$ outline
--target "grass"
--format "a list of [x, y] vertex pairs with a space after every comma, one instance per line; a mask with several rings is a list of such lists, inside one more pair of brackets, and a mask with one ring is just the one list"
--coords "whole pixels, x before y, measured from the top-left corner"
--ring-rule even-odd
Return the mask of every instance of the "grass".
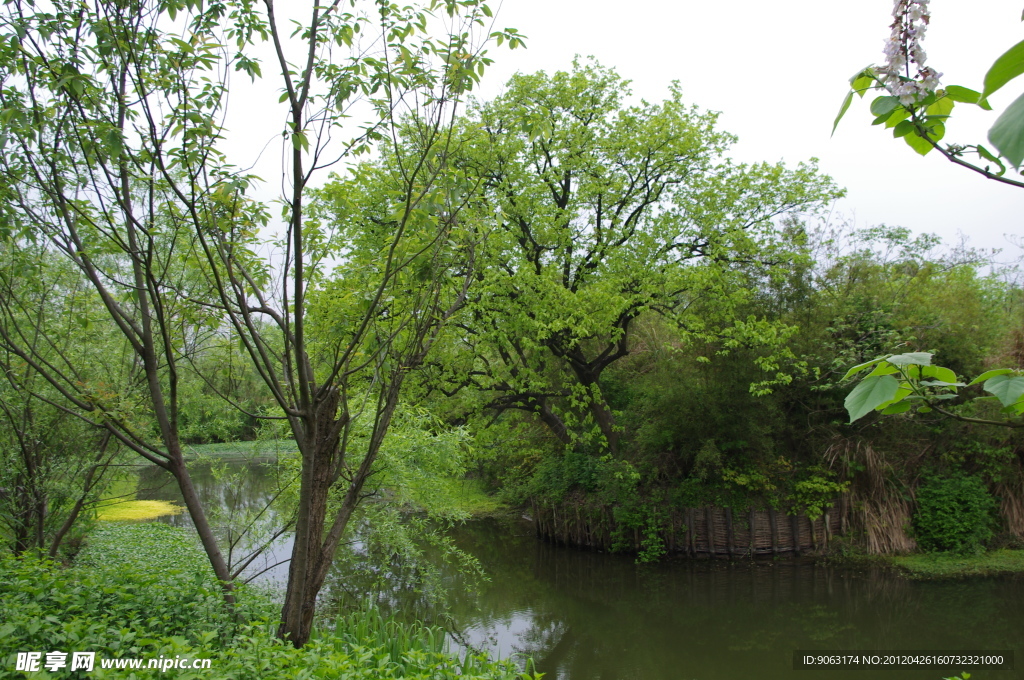
[[97, 519], [104, 521], [145, 521], [154, 519], [162, 516], [179, 514], [185, 511], [184, 507], [168, 501], [160, 500], [127, 500], [98, 505], [97, 510]]
[[926, 579], [937, 578], [954, 578], [970, 576], [986, 576], [1011, 573], [1024, 573], [1024, 550], [999, 549], [976, 555], [963, 555], [924, 553], [893, 557], [893, 562], [897, 567], [912, 578]]
[[451, 496], [457, 508], [475, 517], [483, 517], [503, 515], [510, 513], [511, 508], [499, 500], [495, 496], [487, 493], [481, 479], [465, 479], [463, 480], [453, 480], [450, 489]]
[[205, 444], [183, 445], [183, 453], [188, 457], [232, 457], [254, 455], [274, 455], [284, 452], [297, 450], [295, 442], [289, 439], [278, 439], [274, 440], [266, 440], [231, 442]]

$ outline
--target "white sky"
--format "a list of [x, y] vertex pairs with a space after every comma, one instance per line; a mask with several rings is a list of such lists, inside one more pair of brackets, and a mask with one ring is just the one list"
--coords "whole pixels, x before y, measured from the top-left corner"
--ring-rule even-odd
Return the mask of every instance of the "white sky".
[[[841, 3], [824, 0], [733, 0], [729, 2], [634, 0], [627, 6], [619, 0], [503, 0], [496, 19], [498, 27], [513, 26], [528, 37], [526, 50], [492, 46], [489, 55], [496, 60], [477, 95], [487, 98], [497, 94], [513, 72], [569, 70], [574, 55], [593, 56], [631, 81], [634, 95], [654, 102], [666, 97], [671, 80], [680, 80], [685, 98], [703, 108], [721, 111], [720, 126], [740, 137], [731, 155], [742, 162], [785, 160], [790, 165], [813, 156], [849, 195], [835, 209], [862, 228], [882, 223], [938, 234], [949, 244], [965, 233], [974, 247], [1004, 248], [1004, 260], [1021, 256], [1021, 249], [1009, 243], [1006, 236], [1023, 236], [1024, 190], [1000, 184], [947, 162], [936, 151], [922, 158], [883, 128], [870, 126], [869, 97], [855, 102], [831, 139], [832, 123], [848, 87], [847, 79], [862, 67], [882, 61], [882, 47], [890, 31], [892, 0], [859, 0]], [[979, 89], [991, 61], [1024, 37], [1021, 0], [931, 0], [932, 23], [924, 44], [930, 66], [945, 74], [941, 82]], [[944, 142], [988, 143], [984, 135], [998, 114], [1024, 90], [1024, 76], [991, 97], [992, 113], [962, 104], [954, 111]], [[283, 115], [279, 106], [254, 107], [246, 95], [235, 100], [228, 123], [261, 115], [261, 110]], [[246, 155], [253, 158], [266, 140], [245, 139]], [[277, 164], [282, 145], [275, 140], [266, 151]], [[264, 62], [266, 82], [276, 90], [272, 64]], [[256, 172], [270, 180], [266, 171], [266, 155]]]
[[[497, 18], [498, 26], [514, 26], [528, 37], [527, 50], [490, 49], [495, 61], [481, 94], [492, 97], [511, 73], [569, 69], [574, 54], [591, 55], [632, 81], [633, 94], [652, 101], [665, 98], [671, 80], [680, 80], [685, 98], [704, 108], [721, 111], [720, 126], [740, 137], [731, 155], [742, 162], [786, 160], [790, 164], [813, 157], [849, 194], [836, 208], [864, 228], [881, 223], [940, 234], [948, 243], [964, 232], [975, 247], [1004, 248], [1004, 256], [1019, 256], [1020, 250], [1007, 242], [1003, 234], [1024, 235], [1024, 190], [999, 184], [944, 160], [936, 151], [922, 158], [883, 128], [870, 126], [869, 97], [855, 101], [830, 140], [832, 124], [848, 88], [847, 79], [862, 67], [883, 61], [882, 48], [890, 32], [892, 0], [833, 2], [826, 0], [732, 0], [725, 2], [654, 0], [632, 0], [627, 6], [619, 0], [504, 0]], [[1024, 38], [1021, 0], [932, 0], [932, 22], [924, 43], [930, 65], [944, 73], [943, 82], [979, 89], [988, 66], [1007, 49]], [[989, 144], [984, 136], [998, 114], [1024, 91], [1024, 76], [991, 97], [992, 113], [961, 104], [947, 127], [946, 141]]]

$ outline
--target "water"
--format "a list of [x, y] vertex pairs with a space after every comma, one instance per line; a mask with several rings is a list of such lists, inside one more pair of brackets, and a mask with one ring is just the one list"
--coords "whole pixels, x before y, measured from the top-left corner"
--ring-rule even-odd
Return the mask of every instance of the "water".
[[[529, 654], [550, 680], [691, 679], [806, 679], [846, 677], [850, 671], [793, 671], [792, 652], [805, 649], [913, 650], [1020, 649], [1024, 633], [1024, 579], [999, 578], [917, 583], [881, 569], [868, 570], [823, 566], [810, 561], [691, 560], [674, 558], [655, 565], [636, 565], [630, 557], [578, 551], [537, 541], [528, 525], [473, 522], [456, 532], [457, 543], [480, 559], [493, 579], [476, 598], [457, 598], [450, 613], [472, 643], [498, 650], [502, 655]], [[896, 669], [853, 673], [852, 678], [941, 678], [956, 671]], [[1020, 677], [1011, 671], [976, 671], [972, 677], [982, 679]]]
[[[491, 580], [470, 592], [459, 573], [442, 565], [441, 572], [451, 591], [443, 613], [458, 644], [506, 656], [531, 657], [547, 680], [719, 680], [817, 680], [821, 678], [936, 680], [967, 669], [975, 680], [998, 680], [1021, 677], [1016, 671], [965, 668], [921, 669], [904, 668], [852, 671], [793, 670], [794, 650], [845, 650], [865, 653], [874, 650], [1014, 650], [1024, 667], [1024, 578], [1008, 577], [929, 582], [911, 581], [887, 570], [826, 566], [809, 561], [773, 560], [702, 560], [670, 559], [655, 565], [636, 565], [631, 557], [580, 551], [537, 541], [527, 521], [477, 520], [452, 530], [455, 545], [478, 558]], [[199, 468], [195, 477], [201, 494], [212, 501], [255, 503], [269, 498], [273, 486], [270, 467], [256, 464], [247, 469], [247, 484], [222, 484]], [[397, 587], [391, 599], [400, 615], [404, 609], [422, 614], [422, 597], [412, 589]], [[284, 539], [271, 551], [270, 560], [286, 557], [291, 545]], [[155, 494], [172, 500], [176, 490], [169, 484]]]

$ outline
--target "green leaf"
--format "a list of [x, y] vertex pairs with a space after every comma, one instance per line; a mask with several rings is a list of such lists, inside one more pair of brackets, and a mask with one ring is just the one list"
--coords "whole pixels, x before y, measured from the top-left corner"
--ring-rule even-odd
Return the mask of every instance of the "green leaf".
[[913, 394], [913, 390], [908, 383], [901, 381], [899, 388], [894, 396], [888, 401], [876, 406], [875, 409], [880, 411], [900, 402]]
[[950, 97], [946, 96], [938, 99], [926, 108], [926, 113], [930, 116], [935, 115], [942, 116], [946, 116], [950, 115], [955, 105], [955, 101]]
[[847, 94], [842, 104], [839, 112], [834, 122], [832, 133], [833, 136], [840, 121], [848, 109], [852, 101], [853, 91], [847, 92]]
[[986, 98], [1001, 88], [1006, 84], [1024, 72], [1024, 40], [1009, 49], [994, 62], [985, 76], [982, 97]]
[[881, 96], [872, 101], [870, 108], [871, 113], [876, 116], [880, 116], [892, 112], [900, 105], [898, 97], [892, 96]]
[[851, 83], [852, 90], [858, 94], [862, 99], [866, 92], [876, 86], [875, 79], [866, 73], [862, 72], [852, 80]]
[[871, 124], [873, 126], [882, 124], [888, 121], [894, 114], [890, 112], [878, 116], [873, 120]]
[[951, 384], [958, 383], [956, 374], [950, 369], [935, 365], [926, 365], [922, 368], [921, 375], [925, 378], [931, 378]]
[[908, 120], [903, 120], [893, 127], [893, 134], [894, 138], [904, 137], [914, 131], [914, 123]]
[[888, 357], [879, 357], [870, 361], [859, 364], [849, 369], [842, 379], [842, 380], [846, 380], [857, 373], [886, 359]]
[[879, 375], [890, 375], [899, 372], [899, 368], [886, 361], [883, 361], [876, 366], [868, 375], [870, 376]]
[[891, 128], [908, 119], [911, 113], [906, 108], [901, 106], [892, 113], [885, 121], [886, 127]]
[[1014, 168], [1019, 168], [1024, 158], [1024, 95], [1021, 95], [1001, 114], [989, 131], [988, 139], [1001, 155], [1009, 161]]
[[1002, 176], [1006, 170], [1005, 164], [998, 158], [981, 145], [976, 145], [976, 149], [979, 156], [984, 159], [997, 164], [999, 167], [999, 171], [996, 176]]
[[922, 137], [920, 132], [916, 127], [913, 132], [903, 137], [906, 143], [916, 152], [921, 155], [926, 155], [933, 150], [932, 144]]
[[997, 376], [1010, 374], [1016, 372], [1012, 369], [1005, 368], [1001, 369], [994, 369], [983, 373], [967, 384], [970, 386], [986, 381], [991, 378]]
[[984, 384], [984, 389], [991, 394], [997, 397], [1004, 406], [1009, 406], [1013, 404], [1024, 395], [1024, 377], [1016, 377], [1003, 374], [988, 379]]
[[945, 87], [945, 91], [948, 98], [956, 102], [975, 104], [986, 110], [993, 110], [989, 102], [981, 97], [981, 93], [969, 88], [955, 85]]
[[912, 364], [922, 366], [927, 366], [931, 365], [931, 359], [933, 354], [925, 352], [913, 352], [887, 357], [889, 362], [897, 366], [903, 367]]
[[904, 400], [895, 403], [881, 410], [881, 415], [890, 415], [902, 413], [910, 410], [912, 403]]
[[850, 423], [854, 422], [873, 410], [878, 406], [892, 400], [895, 396], [899, 388], [899, 381], [891, 376], [885, 375], [883, 376], [870, 376], [863, 379], [846, 397], [844, 404], [850, 416]]
[[930, 138], [935, 141], [941, 140], [944, 136], [945, 132], [945, 128], [943, 123], [929, 119], [926, 123]]
[[920, 406], [917, 410], [918, 413], [929, 413], [932, 411], [931, 407], [925, 406]]

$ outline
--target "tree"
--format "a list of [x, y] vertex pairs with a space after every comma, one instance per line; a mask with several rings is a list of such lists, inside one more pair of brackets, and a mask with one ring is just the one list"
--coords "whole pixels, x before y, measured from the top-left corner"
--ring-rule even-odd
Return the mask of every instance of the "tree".
[[[922, 156], [936, 149], [951, 161], [994, 180], [1024, 189], [1024, 182], [1005, 177], [1006, 167], [1003, 158], [1018, 171], [1024, 159], [1024, 94], [1017, 98], [999, 117], [987, 134], [999, 157], [980, 144], [940, 146], [946, 124], [957, 102], [974, 104], [991, 111], [987, 98], [1024, 73], [1024, 41], [1013, 46], [997, 59], [986, 73], [981, 91], [955, 85], [939, 88], [940, 74], [927, 65], [922, 42], [931, 19], [927, 0], [895, 0], [891, 36], [886, 48], [887, 62], [881, 66], [870, 66], [856, 74], [834, 124], [833, 132], [857, 93], [861, 98], [868, 90], [881, 89], [887, 93], [872, 100], [871, 111], [876, 117], [873, 124], [892, 128], [894, 137], [901, 137]], [[1024, 379], [1020, 370], [1005, 368], [987, 371], [967, 384], [959, 383], [952, 370], [931, 364], [932, 353], [917, 352], [883, 356], [850, 368], [844, 379], [850, 378], [866, 368], [874, 367], [845, 398], [851, 424], [873, 410], [889, 415], [908, 412], [915, 403], [917, 413], [935, 411], [944, 416], [968, 422], [1017, 428], [1024, 425], [1019, 419], [1024, 410]], [[1002, 403], [1007, 420], [970, 418], [940, 407], [942, 401], [957, 398], [957, 388], [978, 384]], [[969, 151], [998, 166], [998, 172], [964, 161], [963, 154]]]
[[[434, 194], [434, 180], [445, 171], [447, 130], [456, 104], [490, 62], [478, 44], [490, 10], [479, 1], [432, 0], [424, 5], [334, 3], [311, 7], [308, 21], [289, 39], [272, 0], [204, 3], [193, 0], [135, 1], [92, 5], [60, 0], [47, 10], [16, 0], [5, 5], [0, 43], [3, 86], [4, 231], [12, 239], [44, 238], [87, 276], [144, 371], [148, 414], [156, 425], [156, 436], [133, 429], [113, 404], [85, 397], [66, 372], [44, 365], [16, 337], [3, 338], [10, 350], [39, 369], [81, 415], [102, 426], [126, 446], [173, 473], [227, 599], [233, 577], [196, 495], [181, 451], [179, 371], [189, 337], [214, 329], [231, 329], [280, 410], [276, 417], [288, 421], [302, 456], [294, 546], [279, 634], [299, 647], [308, 639], [318, 592], [389, 425], [407, 371], [421, 360], [445, 311], [428, 278], [398, 319], [377, 323], [410, 261], [402, 258], [407, 226], [432, 224], [436, 238], [425, 245], [436, 253], [444, 248], [453, 213], [431, 214], [446, 203]], [[329, 262], [344, 249], [331, 239], [335, 226], [307, 222], [307, 195], [317, 171], [378, 145], [398, 145], [396, 119], [405, 111], [422, 135], [421, 154], [400, 159], [401, 190], [390, 197], [396, 228], [389, 236], [378, 267], [340, 333], [321, 343], [309, 333], [310, 297], [327, 278]], [[287, 185], [281, 199], [284, 233], [280, 240], [267, 239], [268, 205], [251, 198], [259, 179], [243, 172], [220, 152], [228, 73], [233, 69], [257, 79], [263, 72], [252, 46], [268, 42], [282, 93]], [[365, 451], [349, 455], [347, 433], [357, 416], [375, 423]], [[345, 119], [355, 111], [367, 111], [363, 126], [346, 137]], [[513, 29], [493, 34], [514, 47], [522, 42]], [[276, 261], [259, 256], [263, 246], [279, 248]]]
[[[981, 91], [957, 85], [939, 87], [941, 74], [925, 64], [926, 58], [922, 42], [931, 19], [928, 0], [895, 0], [891, 35], [885, 51], [887, 60], [882, 66], [871, 65], [851, 77], [851, 90], [846, 96], [834, 123], [833, 132], [851, 104], [854, 93], [862, 98], [867, 91], [878, 89], [885, 93], [873, 100], [870, 109], [875, 118], [873, 125], [883, 124], [918, 153], [924, 156], [935, 148], [950, 161], [997, 181], [1016, 187], [1024, 187], [1024, 182], [1007, 177], [1005, 160], [1017, 170], [1024, 159], [1024, 94], [1016, 99], [999, 117], [988, 132], [988, 139], [996, 150], [996, 155], [980, 144], [938, 144], [945, 137], [945, 127], [956, 103], [966, 103], [993, 110], [986, 99], [1024, 72], [1024, 41], [1013, 46], [996, 60], [985, 75]], [[964, 160], [965, 153], [975, 153], [984, 164], [978, 165]], [[993, 163], [999, 171], [991, 171]]]
[[[67, 412], [64, 400], [31, 365], [12, 352], [0, 350], [0, 485], [0, 529], [16, 555], [32, 550], [54, 557], [80, 517], [95, 502], [120, 448], [103, 429], [88, 426]], [[89, 327], [96, 315], [98, 299], [78, 273], [44, 251], [20, 251], [0, 246], [4, 264], [0, 273], [0, 336], [27, 331], [21, 340], [32, 349], [32, 354], [51, 364], [59, 362], [61, 356], [76, 355], [83, 369], [75, 377], [96, 389], [102, 385], [109, 392], [130, 384], [119, 362], [104, 360], [103, 353], [117, 354], [117, 338]]]
[[670, 318], [683, 339], [716, 338], [726, 347], [777, 342], [780, 329], [739, 312], [758, 276], [785, 261], [787, 254], [775, 234], [775, 218], [796, 211], [813, 209], [841, 193], [809, 163], [790, 171], [780, 164], [737, 165], [722, 156], [735, 138], [715, 128], [716, 115], [684, 104], [678, 84], [665, 102], [627, 106], [628, 82], [599, 64], [575, 62], [572, 72], [515, 76], [498, 99], [475, 106], [462, 125], [477, 135], [459, 163], [484, 181], [483, 195], [474, 205], [473, 216], [487, 235], [469, 302], [454, 324], [445, 355], [432, 362], [431, 384], [448, 395], [471, 387], [478, 406], [496, 416], [511, 410], [534, 414], [564, 446], [590, 445], [617, 451], [621, 430], [600, 382], [607, 368], [630, 353], [635, 321], [647, 312]]

